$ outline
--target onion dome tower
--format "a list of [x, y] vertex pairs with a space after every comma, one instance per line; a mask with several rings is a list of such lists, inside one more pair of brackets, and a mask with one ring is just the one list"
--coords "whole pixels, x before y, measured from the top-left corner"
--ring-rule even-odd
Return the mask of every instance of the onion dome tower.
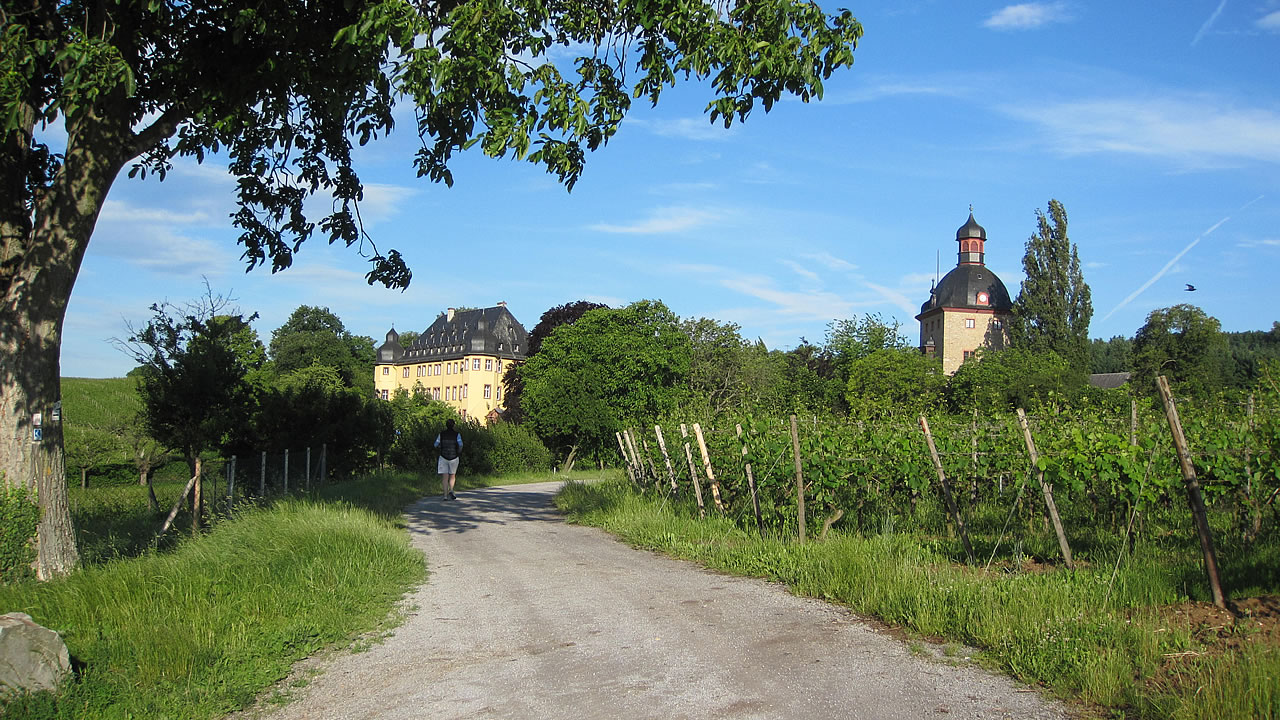
[[929, 300], [922, 304], [920, 314], [915, 317], [920, 323], [920, 351], [941, 358], [944, 373], [951, 375], [964, 361], [973, 358], [978, 349], [1002, 349], [1008, 346], [1008, 319], [1012, 310], [1012, 301], [1004, 284], [985, 264], [986, 231], [975, 219], [971, 210], [968, 221], [955, 232], [958, 245], [957, 265], [932, 288]]

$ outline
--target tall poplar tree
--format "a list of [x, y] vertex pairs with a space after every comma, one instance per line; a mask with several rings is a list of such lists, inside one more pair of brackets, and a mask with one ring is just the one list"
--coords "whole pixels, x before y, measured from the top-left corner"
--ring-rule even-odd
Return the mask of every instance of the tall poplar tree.
[[1035, 353], [1055, 352], [1081, 373], [1089, 372], [1089, 349], [1088, 330], [1093, 311], [1090, 288], [1084, 280], [1076, 245], [1069, 240], [1067, 215], [1062, 203], [1052, 198], [1048, 204], [1048, 215], [1037, 209], [1037, 232], [1028, 238], [1023, 263], [1025, 278], [1014, 304], [1011, 331], [1013, 345]]

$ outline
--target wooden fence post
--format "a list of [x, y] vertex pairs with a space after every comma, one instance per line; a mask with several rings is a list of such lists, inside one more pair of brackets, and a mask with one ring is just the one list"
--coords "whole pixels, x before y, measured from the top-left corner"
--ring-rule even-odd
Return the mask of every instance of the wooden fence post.
[[955, 502], [934, 442], [926, 417], [922, 414], [919, 419], [943, 492], [946, 503], [956, 525], [970, 565], [975, 564], [974, 553], [967, 533], [967, 529]]
[[637, 479], [621, 432], [614, 432], [617, 439], [624, 462], [624, 466], [628, 474], [629, 478], [633, 484], [637, 483]]
[[760, 507], [751, 464], [747, 460], [748, 452], [741, 425], [736, 423], [736, 429], [737, 435], [742, 443], [742, 454], [747, 481], [752, 500], [753, 510], [757, 526], [758, 532], [762, 533], [762, 523]]
[[705, 518], [705, 510], [700, 481], [697, 473], [695, 464], [692, 456], [688, 433], [685, 423], [681, 423], [680, 428], [683, 441], [683, 446], [695, 492], [696, 501], [699, 509], [700, 518]]
[[322, 443], [319, 472], [318, 480], [320, 484], [327, 484], [327, 443]]
[[713, 500], [717, 510], [723, 514], [725, 510], [721, 498], [719, 484], [715, 477], [700, 425], [699, 423], [694, 423], [693, 428], [700, 450], [704, 463], [704, 469], [708, 479], [712, 494]]
[[1017, 416], [1023, 432], [1031, 463], [1042, 491], [1049, 516], [1053, 525], [1065, 564], [1068, 569], [1073, 569], [1073, 561], [1071, 551], [1056, 507], [1051, 488], [1045, 481], [1043, 471], [1038, 468], [1038, 455], [1023, 408], [1017, 408]]
[[227, 505], [229, 511], [234, 503], [234, 488], [237, 456], [232, 455], [229, 467], [227, 491]]
[[311, 446], [306, 447], [305, 464], [305, 473], [304, 486], [306, 491], [310, 492], [311, 480]]
[[655, 425], [655, 432], [658, 444], [666, 465], [670, 482], [672, 494], [674, 495], [678, 492], [678, 488], [673, 466], [666, 446], [665, 441], [660, 425]]
[[261, 454], [260, 477], [260, 488], [259, 498], [264, 498], [265, 496], [267, 454], [266, 451], [262, 451]]
[[288, 483], [289, 479], [289, 451], [286, 447], [284, 451], [283, 472], [283, 491], [287, 496], [289, 489]]
[[1225, 609], [1225, 597], [1222, 589], [1211, 531], [1207, 519], [1207, 515], [1188, 445], [1166, 377], [1162, 375], [1156, 377], [1156, 384], [1164, 406], [1168, 423], [1170, 428], [1187, 492], [1189, 501], [1203, 553], [1214, 604]]
[[796, 483], [799, 541], [803, 545], [806, 541], [807, 528], [806, 530], [805, 500], [801, 458], [798, 435], [797, 417], [793, 413], [790, 417], [790, 429], [793, 449]]
[[196, 462], [195, 477], [196, 481], [194, 486], [192, 527], [193, 533], [198, 532], [201, 528], [202, 506], [203, 501], [202, 492], [202, 459], [197, 455]]
[[975, 405], [972, 416], [971, 429], [971, 467], [970, 490], [970, 501], [972, 505], [977, 503], [979, 492], [978, 464], [979, 466], [978, 443], [978, 410]]

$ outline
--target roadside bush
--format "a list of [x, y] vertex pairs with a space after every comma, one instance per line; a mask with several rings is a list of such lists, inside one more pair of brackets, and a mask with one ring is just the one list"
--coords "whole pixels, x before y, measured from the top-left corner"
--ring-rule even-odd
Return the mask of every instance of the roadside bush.
[[7, 583], [27, 579], [31, 574], [31, 564], [34, 559], [34, 547], [31, 541], [36, 531], [40, 515], [39, 507], [24, 489], [3, 487], [0, 491], [0, 582]]
[[490, 454], [494, 473], [507, 473], [550, 470], [551, 464], [551, 453], [537, 436], [528, 427], [504, 422], [495, 424], [488, 429], [493, 441], [493, 449]]
[[395, 439], [389, 453], [389, 461], [394, 468], [405, 471], [432, 474], [436, 472], [438, 456], [434, 447], [435, 438], [444, 429], [447, 420], [452, 419], [464, 442], [459, 464], [459, 474], [487, 474], [494, 471], [490, 455], [494, 447], [494, 441], [488, 430], [473, 421], [462, 421], [454, 411], [446, 405], [437, 402], [426, 405], [397, 421]]

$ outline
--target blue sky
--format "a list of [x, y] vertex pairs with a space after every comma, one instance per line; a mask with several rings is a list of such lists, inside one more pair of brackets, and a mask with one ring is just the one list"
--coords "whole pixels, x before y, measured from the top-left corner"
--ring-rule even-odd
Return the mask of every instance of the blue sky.
[[165, 182], [119, 179], [110, 193], [72, 296], [63, 339], [63, 376], [122, 376], [133, 364], [109, 342], [146, 320], [152, 302], [192, 300], [209, 284], [261, 318], [254, 324], [264, 342], [299, 304], [327, 306], [355, 333], [381, 340], [387, 329], [422, 330], [447, 306], [491, 306], [501, 299], [529, 329], [550, 306], [585, 298], [618, 306], [642, 298], [660, 299], [680, 315], [738, 322], [744, 336], [781, 349], [821, 339], [830, 320], [877, 313], [900, 320], [914, 342], [917, 312], [937, 271], [955, 266], [955, 233], [972, 207], [988, 234], [986, 262], [1016, 295], [1025, 241], [1050, 197], [1063, 201], [1093, 295], [1092, 337], [1132, 336], [1153, 308], [1196, 303], [1230, 330], [1269, 329], [1280, 313], [1280, 0], [1170, 3], [1050, 2], [1023, 3], [881, 2], [851, 8], [866, 29], [852, 68], [829, 80], [822, 102], [787, 101], [726, 131], [706, 120], [707, 88], [689, 84], [667, 94], [656, 109], [639, 103], [609, 146], [589, 157], [586, 172], [571, 194], [535, 166], [468, 153], [457, 160], [453, 189], [416, 179], [409, 162], [416, 138], [407, 130], [365, 147], [358, 157], [367, 196], [361, 212], [380, 249], [399, 248], [415, 273], [405, 293], [367, 286], [364, 262], [351, 250], [312, 240], [284, 273], [245, 272], [230, 220], [233, 184], [222, 160], [179, 164]]

